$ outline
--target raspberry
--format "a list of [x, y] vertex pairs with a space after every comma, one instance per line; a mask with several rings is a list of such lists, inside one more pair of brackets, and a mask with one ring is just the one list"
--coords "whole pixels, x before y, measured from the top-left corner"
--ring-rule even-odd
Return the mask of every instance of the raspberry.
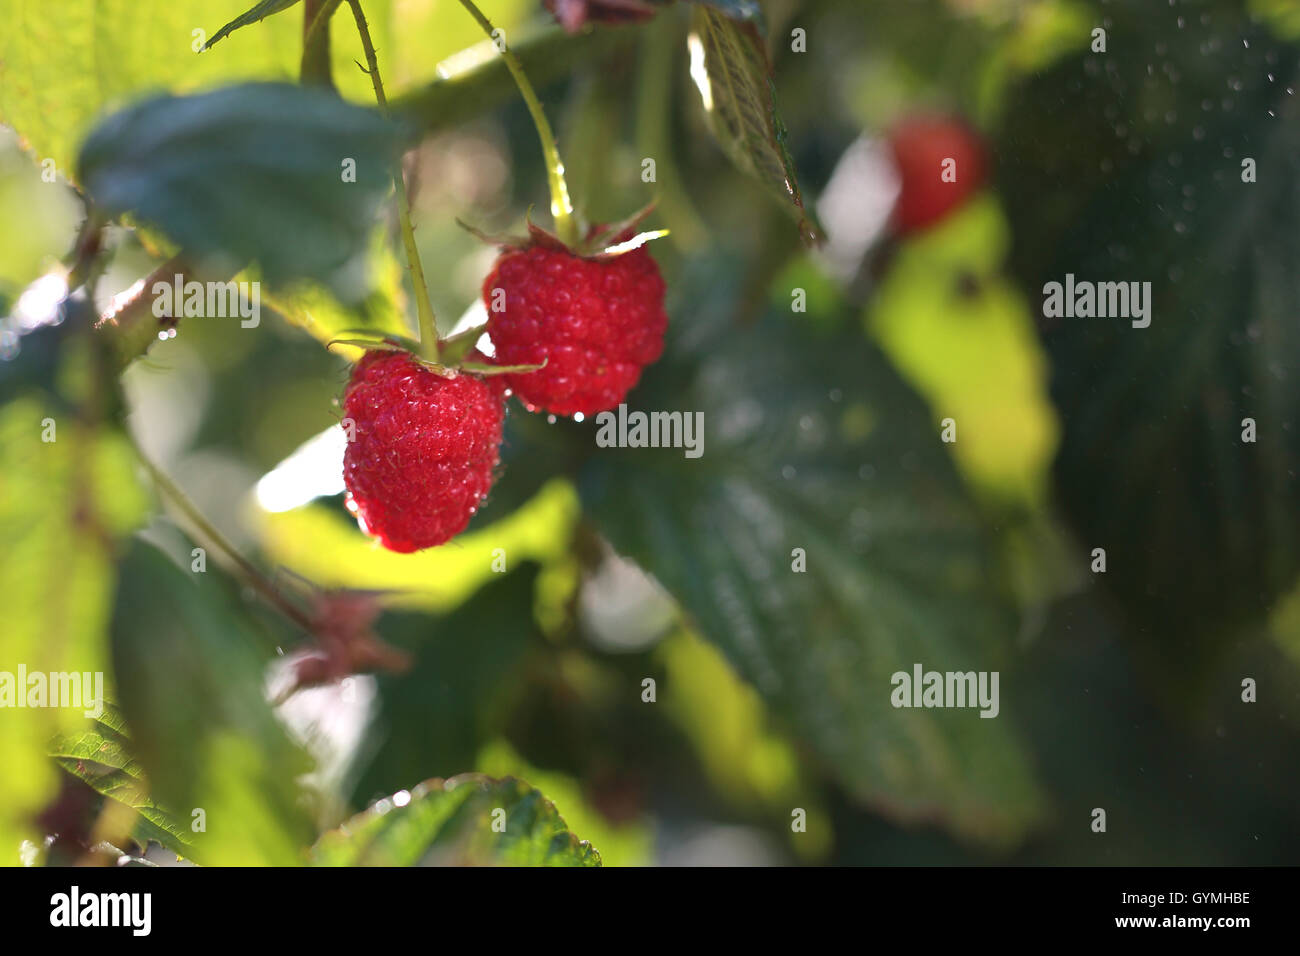
[[504, 251], [483, 283], [483, 297], [489, 313], [488, 332], [495, 349], [495, 363], [503, 365], [547, 364], [537, 371], [504, 375], [510, 387], [530, 411], [545, 410], [559, 415], [590, 414], [615, 408], [638, 381], [643, 368], [660, 357], [667, 320], [663, 305], [665, 286], [657, 265], [645, 246], [607, 259], [584, 258], [550, 244], [542, 243]]
[[[938, 222], [961, 203], [983, 183], [987, 164], [984, 147], [975, 134], [959, 122], [947, 119], [923, 119], [909, 120], [895, 129], [888, 138], [901, 181], [899, 197], [893, 213], [896, 230], [901, 234], [913, 232]], [[945, 160], [953, 160], [951, 175], [945, 181]]]
[[355, 423], [355, 438], [348, 443], [343, 464], [348, 506], [366, 533], [377, 536], [385, 547], [398, 552], [411, 552], [442, 544], [462, 531], [491, 487], [499, 457], [504, 409], [501, 397], [484, 378], [464, 372], [445, 377], [416, 362], [406, 351], [369, 351], [356, 366], [344, 395], [344, 415]]

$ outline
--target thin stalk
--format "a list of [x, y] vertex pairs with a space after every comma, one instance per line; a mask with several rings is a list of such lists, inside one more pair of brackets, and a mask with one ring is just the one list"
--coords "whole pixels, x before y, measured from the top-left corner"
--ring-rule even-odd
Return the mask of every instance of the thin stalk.
[[309, 634], [314, 634], [313, 622], [302, 609], [290, 601], [217, 529], [175, 483], [138, 448], [137, 454], [155, 484], [186, 518], [209, 544], [220, 550], [235, 567], [244, 581], [286, 617]]
[[551, 199], [551, 210], [557, 233], [562, 241], [573, 247], [579, 242], [578, 228], [564, 176], [564, 168], [552, 130], [536, 94], [514, 53], [503, 40], [499, 41], [497, 32], [491, 23], [471, 0], [459, 0], [498, 48], [527, 106], [537, 130], [546, 162]]
[[[394, 183], [397, 200], [400, 228], [416, 297], [421, 349], [421, 356], [436, 363], [439, 357], [436, 317], [430, 300], [412, 224], [410, 205], [400, 164], [394, 174]], [[367, 71], [370, 76], [380, 110], [387, 116], [389, 110], [377, 63], [377, 56], [359, 0], [348, 0], [357, 26], [367, 61]]]

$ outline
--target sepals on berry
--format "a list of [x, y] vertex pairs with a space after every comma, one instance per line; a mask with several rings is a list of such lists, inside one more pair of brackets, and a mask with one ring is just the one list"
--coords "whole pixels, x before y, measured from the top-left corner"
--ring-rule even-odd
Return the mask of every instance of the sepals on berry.
[[405, 553], [441, 545], [463, 531], [492, 486], [498, 464], [504, 414], [504, 387], [468, 370], [434, 367], [404, 349], [370, 350], [354, 368], [343, 397], [343, 411], [354, 427], [344, 455], [344, 480], [349, 492], [344, 505], [356, 516], [363, 531], [379, 539], [390, 550]]
[[656, 204], [652, 202], [620, 222], [589, 229], [585, 238], [574, 244], [565, 243], [559, 236], [534, 223], [531, 218], [531, 207], [526, 217], [527, 235], [495, 234], [486, 233], [457, 218], [457, 224], [487, 244], [506, 249], [548, 248], [589, 260], [606, 261], [635, 250], [654, 240], [669, 235], [668, 229], [643, 231], [629, 235], [653, 212]]
[[330, 341], [328, 345], [344, 345], [375, 351], [406, 352], [415, 362], [439, 375], [450, 376], [465, 372], [487, 377], [498, 375], [536, 371], [545, 367], [546, 361], [534, 364], [497, 365], [486, 362], [486, 357], [475, 349], [475, 345], [486, 330], [486, 325], [475, 327], [439, 341], [439, 362], [430, 361], [422, 355], [419, 341], [394, 334], [381, 335], [365, 330], [354, 330]]
[[528, 410], [568, 416], [591, 415], [616, 407], [640, 378], [641, 371], [661, 355], [667, 318], [664, 308], [664, 281], [645, 244], [660, 232], [635, 233], [638, 224], [652, 210], [650, 206], [614, 226], [591, 226], [582, 242], [571, 245], [529, 221], [527, 237], [494, 241], [503, 248], [481, 288], [489, 317], [486, 328], [495, 349], [495, 364], [546, 363], [542, 370], [507, 375], [508, 387]]

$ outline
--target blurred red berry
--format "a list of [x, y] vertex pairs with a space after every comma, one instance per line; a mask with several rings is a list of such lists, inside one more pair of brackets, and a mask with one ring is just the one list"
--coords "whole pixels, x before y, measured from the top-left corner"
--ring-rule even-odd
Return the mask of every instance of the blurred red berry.
[[914, 118], [906, 121], [894, 128], [889, 137], [889, 143], [900, 179], [900, 193], [892, 215], [896, 233], [905, 234], [934, 225], [960, 205], [984, 183], [987, 172], [987, 158], [985, 148], [977, 135], [960, 121], [946, 118]]

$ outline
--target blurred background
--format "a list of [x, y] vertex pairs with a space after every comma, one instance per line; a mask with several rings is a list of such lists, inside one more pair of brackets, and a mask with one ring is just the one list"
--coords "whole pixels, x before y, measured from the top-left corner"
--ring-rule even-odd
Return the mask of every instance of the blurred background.
[[[148, 775], [116, 791], [47, 739], [80, 732], [80, 717], [13, 710], [3, 719], [3, 837], [24, 840], [23, 860], [80, 860], [120, 804], [142, 814], [122, 827], [141, 845], [175, 827], [174, 806], [203, 806], [212, 822], [199, 863], [294, 863], [318, 832], [419, 781], [472, 771], [527, 780], [610, 865], [859, 864], [1294, 864], [1300, 709], [1299, 333], [1300, 138], [1294, 101], [1300, 6], [1283, 0], [1148, 3], [1135, 0], [763, 0], [761, 46], [771, 62], [778, 133], [755, 175], [712, 130], [698, 6], [655, 3], [645, 21], [565, 32], [535, 0], [487, 0], [482, 7], [523, 59], [556, 129], [576, 207], [592, 222], [612, 222], [657, 199], [648, 227], [672, 230], [651, 246], [668, 282], [669, 347], [628, 401], [634, 408], [704, 412], [705, 454], [595, 447], [593, 423], [553, 422], [510, 406], [502, 478], [467, 534], [415, 556], [388, 553], [363, 536], [342, 506], [340, 399], [350, 363], [322, 345], [344, 328], [413, 329], [413, 303], [390, 201], [363, 270], [339, 296], [306, 286], [265, 291], [261, 326], [190, 319], [122, 376], [127, 441], [84, 435], [53, 465], [35, 442], [55, 372], [4, 389], [0, 583], [13, 600], [0, 639], [5, 663], [106, 671]], [[36, 3], [2, 0], [0, 46], [0, 356], [13, 367], [42, 354], [35, 334], [55, 316], [83, 209], [68, 179], [79, 142], [99, 118], [158, 88], [187, 93], [242, 79], [297, 79], [303, 14], [291, 8], [194, 55], [188, 38], [242, 14], [248, 0], [145, 4], [84, 34], [87, 46], [49, 43]], [[404, 161], [430, 293], [444, 332], [484, 321], [479, 289], [496, 253], [455, 221], [500, 234], [546, 209], [546, 172], [527, 110], [479, 29], [455, 0], [366, 0], [389, 98], [421, 136]], [[378, 640], [410, 657], [404, 673], [380, 669], [288, 694], [310, 642], [212, 557], [203, 599], [188, 597], [190, 556], [204, 531], [156, 495], [132, 442], [269, 581], [361, 592]], [[988, 171], [937, 221], [906, 230], [890, 217], [903, 182], [890, 132], [933, 117], [962, 126]], [[1042, 319], [1042, 284], [1066, 276], [1153, 282], [1153, 322]], [[1000, 671], [1000, 715], [891, 707], [891, 673], [926, 669]], [[113, 226], [98, 308], [163, 262], [168, 240], [145, 226]], [[373, 102], [347, 10], [333, 21], [333, 79], [348, 100]], [[761, 170], [786, 148], [804, 211]], [[120, 544], [100, 550], [84, 514], [89, 493]], [[134, 527], [153, 549], [176, 558], [174, 583], [125, 538]], [[751, 24], [749, 3], [713, 4]], [[1242, 182], [1242, 158], [1258, 160], [1258, 181]], [[1240, 441], [1244, 417], [1258, 422], [1257, 442]], [[120, 67], [92, 71], [100, 50]]]

